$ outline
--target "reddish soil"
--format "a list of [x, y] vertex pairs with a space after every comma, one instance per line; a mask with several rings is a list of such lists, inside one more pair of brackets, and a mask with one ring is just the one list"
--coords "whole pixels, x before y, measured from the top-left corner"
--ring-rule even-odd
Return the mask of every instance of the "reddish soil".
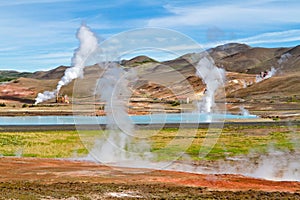
[[[270, 197], [278, 195], [292, 199], [300, 198], [300, 182], [280, 182], [257, 179], [236, 175], [209, 175], [186, 173], [182, 172], [158, 170], [147, 173], [131, 173], [131, 169], [113, 169], [109, 167], [95, 163], [63, 160], [51, 159], [23, 158], [12, 158], [2, 157], [0, 160], [0, 193], [9, 195], [4, 198], [20, 197], [19, 195], [24, 195], [29, 198], [46, 196], [51, 197], [53, 186], [59, 195], [61, 191], [63, 196], [52, 196], [56, 197], [76, 196], [80, 199], [80, 191], [89, 191], [89, 194], [99, 194], [101, 185], [103, 190], [101, 194], [105, 191], [120, 192], [120, 187], [124, 191], [139, 191], [140, 197], [173, 197], [173, 195], [183, 197], [209, 197], [213, 198], [215, 194], [220, 197], [227, 197], [246, 198], [248, 194], [254, 198], [260, 198], [264, 196]], [[63, 191], [60, 190], [58, 184], [63, 186]], [[75, 186], [77, 193], [74, 194], [74, 188]], [[15, 190], [19, 191], [17, 193], [13, 192]], [[180, 190], [180, 195], [177, 191]], [[130, 173], [123, 173], [125, 171]]]
[[36, 95], [36, 92], [31, 89], [24, 87], [18, 86], [11, 84], [3, 84], [1, 85], [0, 86], [0, 101], [3, 103], [31, 103], [33, 102], [32, 99], [28, 98], [29, 97]]

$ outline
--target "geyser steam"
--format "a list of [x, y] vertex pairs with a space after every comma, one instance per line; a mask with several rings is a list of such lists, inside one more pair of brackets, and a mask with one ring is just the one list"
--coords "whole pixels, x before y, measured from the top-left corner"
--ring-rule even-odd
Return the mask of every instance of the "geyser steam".
[[256, 80], [255, 82], [257, 83], [262, 81], [263, 80], [270, 78], [276, 74], [277, 70], [273, 67], [272, 66], [271, 70], [263, 72], [261, 72], [261, 74], [256, 76]]
[[72, 59], [72, 67], [67, 69], [64, 74], [64, 75], [58, 83], [56, 89], [52, 91], [46, 91], [42, 93], [39, 93], [35, 100], [35, 104], [37, 104], [50, 99], [54, 98], [59, 92], [62, 86], [69, 84], [71, 81], [75, 79], [83, 76], [83, 70], [85, 66], [87, 60], [90, 54], [95, 51], [98, 47], [98, 42], [97, 38], [94, 34], [86, 25], [82, 25], [79, 29], [77, 33], [77, 37], [80, 41], [80, 45], [78, 49], [77, 48]]
[[196, 75], [202, 79], [206, 85], [206, 90], [204, 100], [198, 104], [198, 109], [202, 112], [209, 113], [211, 112], [214, 105], [215, 92], [224, 84], [225, 80], [225, 70], [216, 66], [215, 67], [214, 61], [206, 57], [205, 57], [201, 59], [200, 60], [196, 67]]
[[150, 145], [140, 139], [137, 143], [132, 141], [136, 139], [134, 126], [127, 113], [127, 105], [131, 92], [127, 85], [135, 79], [135, 74], [134, 69], [126, 71], [115, 63], [109, 61], [106, 65], [106, 69], [102, 77], [98, 81], [96, 93], [100, 95], [100, 100], [106, 103], [105, 108], [107, 122], [106, 131], [107, 136], [96, 140], [94, 148], [91, 151], [88, 157], [104, 163], [116, 164], [124, 166], [125, 163], [129, 161], [131, 166], [133, 162], [140, 162], [147, 161], [151, 158]]

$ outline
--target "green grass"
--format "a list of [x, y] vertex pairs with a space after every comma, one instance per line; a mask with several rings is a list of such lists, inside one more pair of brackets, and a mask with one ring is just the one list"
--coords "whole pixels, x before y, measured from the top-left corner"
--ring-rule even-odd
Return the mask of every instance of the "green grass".
[[[151, 137], [152, 147], [152, 152], [159, 152], [158, 160], [172, 159], [178, 157], [178, 153], [183, 152], [187, 153], [192, 160], [211, 160], [222, 159], [229, 156], [229, 157], [248, 154], [251, 153], [263, 154], [267, 152], [271, 145], [275, 149], [287, 151], [300, 151], [299, 147], [295, 144], [300, 142], [300, 134], [299, 127], [294, 127], [291, 131], [289, 127], [257, 127], [231, 127], [220, 130], [212, 131], [206, 139], [207, 129], [199, 129], [195, 131], [194, 129], [186, 129], [179, 133], [174, 129], [164, 129]], [[199, 157], [199, 153], [205, 153], [206, 157]], [[209, 151], [207, 155], [206, 154]]]
[[[300, 137], [299, 127], [257, 127], [252, 126], [236, 127], [233, 126], [219, 130], [210, 130], [208, 135], [206, 129], [182, 129], [179, 131], [176, 129], [148, 130], [140, 130], [135, 133], [146, 141], [151, 145], [151, 151], [159, 156], [156, 157], [157, 160], [172, 160], [176, 159], [184, 152], [193, 160], [211, 160], [222, 159], [228, 156], [234, 156], [243, 155], [251, 153], [263, 154], [267, 152], [271, 145], [275, 149], [294, 152], [299, 151]], [[31, 132], [0, 132], [0, 155], [7, 156], [21, 155], [25, 157], [62, 158], [88, 155], [88, 149], [93, 148], [93, 143], [95, 139], [104, 136], [104, 131], [81, 131], [80, 135], [75, 131], [35, 131]], [[199, 153], [204, 153], [206, 157], [199, 157]], [[132, 141], [133, 145], [139, 141], [137, 139]]]
[[0, 154], [7, 156], [16, 155], [20, 150], [23, 157], [41, 157], [52, 158], [71, 157], [75, 152], [78, 154], [86, 154], [87, 152], [84, 146], [81, 142], [79, 137], [76, 131], [36, 131], [32, 132], [0, 132]]

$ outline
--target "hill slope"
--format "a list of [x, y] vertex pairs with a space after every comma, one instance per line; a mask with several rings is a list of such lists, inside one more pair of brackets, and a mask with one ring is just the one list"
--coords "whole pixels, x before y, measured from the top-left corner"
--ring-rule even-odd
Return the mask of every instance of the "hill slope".
[[[227, 71], [225, 88], [227, 100], [232, 103], [234, 108], [234, 102], [241, 103], [250, 109], [253, 102], [260, 103], [256, 106], [280, 109], [283, 104], [294, 108], [299, 106], [300, 100], [300, 46], [289, 48], [261, 48], [253, 47], [243, 44], [232, 43], [210, 49], [206, 52], [213, 58], [217, 66], [222, 67]], [[195, 76], [196, 66], [203, 53], [190, 53], [175, 59], [163, 62], [158, 62], [153, 59], [146, 56], [139, 56], [128, 60], [124, 60], [120, 62], [127, 70], [132, 67], [138, 67], [138, 80], [130, 84], [132, 91], [132, 99], [146, 101], [157, 102], [158, 100], [164, 103], [178, 100], [174, 92], [182, 98], [186, 98], [195, 99], [203, 96], [205, 85], [200, 78]], [[48, 71], [42, 71], [33, 73], [3, 72], [0, 75], [6, 78], [24, 76], [10, 83], [0, 86], [1, 95], [0, 100], [7, 102], [10, 98], [17, 102], [33, 102], [37, 93], [46, 90], [53, 90], [65, 71], [68, 67], [62, 66]], [[97, 65], [85, 67], [85, 77], [80, 81], [74, 81], [69, 85], [62, 88], [61, 94], [67, 94], [72, 97], [74, 90], [77, 98], [87, 98], [94, 93], [96, 81], [103, 73]], [[277, 70], [275, 76], [257, 83], [256, 82], [256, 76], [264, 71], [270, 70], [272, 67]], [[144, 104], [140, 104], [142, 109], [148, 106]]]
[[28, 77], [32, 76], [32, 73], [26, 72], [19, 72], [11, 70], [0, 70], [0, 82], [5, 82], [9, 81], [14, 80], [21, 77]]

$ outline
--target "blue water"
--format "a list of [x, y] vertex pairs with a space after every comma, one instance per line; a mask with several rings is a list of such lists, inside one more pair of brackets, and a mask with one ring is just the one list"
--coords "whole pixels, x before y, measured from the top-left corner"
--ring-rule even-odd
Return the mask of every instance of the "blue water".
[[[147, 115], [129, 116], [130, 120], [135, 124], [153, 124], [176, 123], [202, 123], [209, 122], [220, 121], [228, 119], [252, 119], [258, 117], [254, 115], [249, 115], [245, 116], [241, 115], [225, 114], [208, 114], [184, 113], [179, 114], [157, 114]], [[96, 116], [24, 116], [20, 117], [0, 117], [0, 125], [62, 125], [85, 124], [107, 124], [105, 116], [94, 117]]]

